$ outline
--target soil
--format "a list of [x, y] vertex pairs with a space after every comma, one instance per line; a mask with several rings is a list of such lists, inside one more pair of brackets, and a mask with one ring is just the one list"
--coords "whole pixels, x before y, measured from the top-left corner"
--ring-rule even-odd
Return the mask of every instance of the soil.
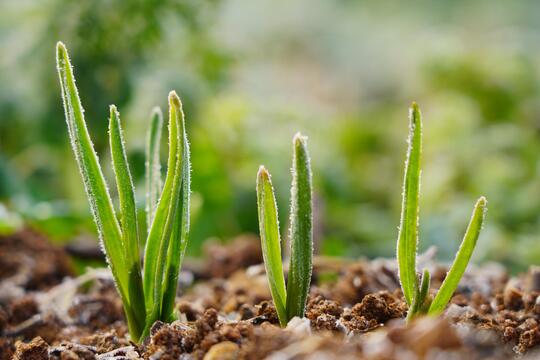
[[[527, 273], [511, 278], [499, 264], [487, 264], [481, 267], [472, 267], [465, 275], [445, 314], [439, 318], [419, 318], [408, 324], [403, 320], [407, 310], [397, 279], [395, 261], [386, 259], [352, 261], [315, 257], [312, 286], [305, 319], [294, 318], [285, 329], [281, 329], [269, 293], [257, 238], [244, 235], [227, 246], [216, 244], [207, 247], [205, 262], [187, 262], [180, 277], [181, 285], [177, 300], [178, 320], [170, 324], [156, 322], [149, 338], [139, 346], [129, 341], [121, 304], [107, 269], [95, 269], [75, 278], [69, 255], [62, 249], [52, 245], [43, 237], [28, 229], [13, 235], [0, 237], [0, 359], [270, 359], [361, 359], [376, 360], [399, 359], [540, 359], [540, 268], [532, 266]], [[446, 274], [446, 268], [432, 261], [432, 251], [418, 260], [433, 273], [432, 288], [437, 289]]]

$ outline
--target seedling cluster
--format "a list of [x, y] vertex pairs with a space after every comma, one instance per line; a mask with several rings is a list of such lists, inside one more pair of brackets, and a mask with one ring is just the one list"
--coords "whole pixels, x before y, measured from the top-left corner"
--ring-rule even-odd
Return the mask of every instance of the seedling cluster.
[[[312, 260], [311, 173], [307, 151], [301, 137], [297, 135], [294, 140], [293, 173], [293, 183], [291, 193], [290, 233], [291, 249], [289, 280], [285, 290], [281, 261], [281, 243], [277, 218], [277, 208], [270, 176], [264, 167], [260, 168], [257, 179], [257, 192], [260, 232], [264, 258], [268, 280], [281, 325], [285, 325], [294, 316], [303, 316], [308, 291]], [[409, 137], [404, 179], [401, 221], [397, 244], [397, 256], [400, 282], [405, 299], [409, 307], [407, 318], [411, 319], [419, 314], [438, 315], [443, 312], [457, 287], [472, 255], [482, 227], [488, 203], [483, 196], [478, 199], [463, 240], [452, 265], [436, 296], [432, 298], [430, 294], [430, 274], [428, 270], [424, 270], [419, 284], [416, 268], [419, 211], [420, 165], [422, 146], [422, 126], [420, 110], [414, 102], [410, 110]], [[303, 223], [299, 232], [298, 223]], [[299, 277], [302, 281], [296, 282]], [[290, 304], [294, 304], [291, 310]]]
[[291, 201], [289, 219], [290, 258], [287, 285], [286, 288], [282, 264], [281, 241], [278, 220], [278, 212], [271, 177], [267, 170], [261, 165], [257, 177], [257, 198], [260, 234], [264, 261], [271, 292], [281, 326], [285, 326], [294, 316], [303, 317], [311, 279], [313, 246], [312, 241], [313, 236], [312, 215], [312, 186], [310, 161], [307, 149], [307, 138], [297, 134], [293, 140], [292, 183], [291, 188]]
[[421, 114], [417, 104], [413, 102], [409, 117], [409, 131], [408, 146], [403, 187], [401, 219], [397, 245], [397, 256], [400, 282], [405, 299], [409, 306], [408, 320], [419, 314], [439, 315], [445, 308], [457, 287], [460, 280], [465, 271], [477, 242], [483, 223], [488, 203], [484, 197], [480, 197], [475, 206], [467, 229], [462, 242], [451, 267], [436, 296], [432, 299], [429, 293], [430, 281], [430, 273], [425, 268], [419, 285], [416, 270], [416, 261], [418, 237], [420, 179], [421, 175], [420, 165], [422, 152], [422, 125]]
[[147, 178], [147, 213], [148, 233], [145, 237], [144, 266], [141, 266], [139, 243], [143, 236], [138, 230], [137, 211], [133, 183], [127, 159], [119, 113], [114, 105], [110, 106], [109, 135], [112, 162], [119, 198], [119, 215], [117, 215], [85, 122], [84, 113], [75, 83], [74, 75], [67, 50], [62, 43], [57, 43], [57, 65], [69, 137], [83, 181], [101, 243], [122, 301], [132, 341], [138, 341], [148, 334], [150, 328], [156, 320], [171, 321], [175, 316], [173, 311], [177, 288], [179, 270], [187, 243], [189, 230], [190, 154], [181, 102], [175, 92], [169, 93], [169, 153], [166, 179], [162, 187], [159, 160], [159, 143], [162, 124], [162, 116], [159, 110], [154, 111], [148, 137], [146, 174]]
[[[101, 243], [122, 301], [132, 341], [140, 341], [149, 334], [150, 327], [158, 320], [170, 322], [175, 319], [174, 306], [179, 273], [189, 234], [190, 184], [190, 153], [181, 101], [173, 90], [169, 95], [169, 149], [166, 178], [162, 184], [159, 150], [163, 119], [159, 107], [153, 111], [147, 139], [146, 160], [146, 210], [147, 234], [143, 235], [138, 229], [137, 209], [133, 182], [128, 164], [119, 112], [113, 104], [110, 108], [109, 135], [112, 162], [119, 199], [119, 209], [117, 214], [88, 131], [67, 50], [62, 43], [57, 43], [57, 65], [69, 137], [83, 181]], [[289, 219], [289, 233], [290, 255], [286, 285], [282, 262], [282, 243], [278, 221], [278, 211], [270, 174], [262, 165], [258, 171], [256, 188], [260, 234], [265, 268], [271, 293], [280, 323], [284, 327], [293, 317], [303, 317], [311, 279], [313, 250], [312, 177], [306, 137], [296, 134], [293, 141], [292, 180]], [[448, 274], [434, 298], [430, 294], [430, 273], [425, 269], [419, 282], [416, 267], [419, 211], [420, 165], [422, 149], [422, 128], [421, 115], [417, 105], [413, 104], [410, 110], [409, 142], [405, 167], [401, 221], [397, 245], [397, 257], [400, 281], [405, 299], [409, 306], [408, 320], [420, 314], [438, 315], [443, 311], [457, 287], [473, 252], [483, 223], [486, 209], [486, 199], [482, 197], [477, 201], [462, 243]], [[145, 243], [143, 266], [141, 262], [140, 243]]]

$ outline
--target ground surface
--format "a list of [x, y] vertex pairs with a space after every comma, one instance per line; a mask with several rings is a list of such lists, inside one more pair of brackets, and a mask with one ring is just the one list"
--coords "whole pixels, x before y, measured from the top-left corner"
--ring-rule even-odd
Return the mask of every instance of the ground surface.
[[[240, 237], [227, 247], [215, 245], [207, 247], [206, 262], [186, 262], [181, 279], [181, 293], [176, 302], [181, 318], [172, 324], [155, 324], [150, 338], [140, 345], [130, 343], [123, 318], [122, 307], [107, 270], [94, 270], [75, 278], [70, 258], [65, 251], [51, 245], [41, 236], [29, 231], [24, 231], [17, 234], [0, 238], [0, 359], [273, 359], [367, 359], [371, 360], [404, 359], [540, 359], [540, 271], [537, 267], [515, 278], [509, 278], [503, 268], [495, 264], [471, 269], [465, 276], [445, 315], [438, 319], [422, 318], [407, 326], [403, 320], [407, 307], [403, 300], [396, 275], [395, 260], [379, 260], [354, 262], [334, 259], [316, 258], [312, 288], [305, 319], [293, 319], [287, 329], [279, 329], [276, 313], [271, 303], [257, 240], [250, 237]], [[421, 266], [430, 269], [433, 275], [432, 289], [438, 288], [447, 270], [432, 261], [428, 253], [420, 258]]]

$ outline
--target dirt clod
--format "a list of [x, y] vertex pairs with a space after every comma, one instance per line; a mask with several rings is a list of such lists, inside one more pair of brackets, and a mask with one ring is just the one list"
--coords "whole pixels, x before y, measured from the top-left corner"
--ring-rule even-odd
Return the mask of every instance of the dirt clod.
[[71, 343], [61, 344], [50, 349], [49, 353], [50, 359], [59, 360], [91, 360], [95, 359], [97, 351], [94, 347], [87, 346]]
[[185, 315], [187, 321], [194, 321], [198, 319], [202, 314], [200, 310], [201, 309], [196, 308], [192, 303], [185, 301], [180, 301], [177, 306], [177, 310], [181, 313]]
[[360, 316], [362, 316], [368, 320], [374, 320], [380, 323], [384, 323], [390, 319], [404, 317], [406, 309], [404, 304], [386, 291], [382, 291], [377, 293], [365, 296], [361, 303], [355, 305], [352, 309], [353, 314]]
[[23, 297], [12, 302], [9, 307], [9, 311], [11, 315], [10, 323], [17, 324], [23, 321], [28, 319], [39, 312], [38, 305], [35, 300], [32, 296], [27, 295]]
[[14, 356], [14, 359], [19, 360], [44, 360], [49, 359], [48, 350], [48, 344], [40, 337], [36, 337], [30, 343], [18, 342], [16, 344], [16, 348]]
[[273, 304], [269, 301], [264, 301], [256, 306], [257, 310], [257, 316], [253, 320], [253, 324], [260, 324], [267, 321], [273, 324], [279, 324], [279, 320], [276, 309]]
[[233, 360], [238, 358], [239, 351], [239, 347], [237, 344], [230, 341], [225, 341], [212, 346], [206, 354], [203, 359], [206, 360]]
[[515, 287], [512, 283], [508, 283], [504, 291], [504, 297], [503, 299], [505, 308], [513, 310], [519, 310], [524, 307], [523, 299], [523, 295], [522, 291]]
[[308, 303], [305, 316], [311, 321], [312, 326], [317, 330], [325, 330], [336, 331], [341, 329], [338, 321], [343, 311], [343, 307], [338, 302], [324, 299], [321, 295], [312, 299]]

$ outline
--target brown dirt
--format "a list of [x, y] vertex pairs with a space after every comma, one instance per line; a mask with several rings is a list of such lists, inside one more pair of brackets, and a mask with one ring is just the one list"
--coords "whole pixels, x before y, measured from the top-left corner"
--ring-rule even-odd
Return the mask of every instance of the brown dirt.
[[[46, 238], [30, 230], [24, 230], [12, 235], [6, 236], [0, 236], [0, 280], [4, 286], [9, 284], [12, 291], [16, 291], [14, 295], [19, 293], [21, 288], [29, 291], [46, 289], [61, 282], [64, 277], [74, 275], [73, 267], [69, 257], [61, 248], [50, 245]], [[0, 297], [5, 297], [10, 295], [4, 292]], [[1, 290], [7, 290], [3, 286]]]
[[[305, 319], [293, 319], [286, 329], [281, 329], [269, 293], [256, 239], [245, 237], [229, 246], [213, 245], [207, 248], [207, 261], [197, 271], [209, 280], [198, 281], [177, 299], [178, 320], [171, 324], [155, 323], [150, 336], [141, 346], [129, 342], [121, 305], [108, 272], [102, 271], [76, 278], [65, 278], [73, 273], [68, 256], [35, 233], [25, 231], [8, 237], [0, 237], [0, 289], [16, 289], [9, 293], [0, 293], [0, 359], [306, 359], [507, 359], [520, 356], [524, 359], [540, 359], [540, 268], [532, 267], [528, 273], [511, 279], [499, 265], [492, 264], [473, 269], [465, 275], [445, 315], [439, 318], [420, 318], [407, 325], [403, 319], [407, 311], [396, 274], [395, 261], [381, 259], [370, 261], [347, 262], [335, 259], [316, 258], [314, 262], [314, 281], [308, 301]], [[433, 273], [432, 288], [436, 290], [444, 278], [446, 269], [427, 258], [420, 261]], [[322, 280], [330, 272], [334, 281]]]
[[225, 245], [214, 242], [210, 242], [206, 244], [204, 250], [206, 261], [205, 271], [209, 278], [227, 278], [239, 269], [246, 268], [252, 265], [256, 265], [262, 263], [262, 256], [260, 243], [257, 238], [252, 235], [244, 235], [236, 238], [230, 243]]

